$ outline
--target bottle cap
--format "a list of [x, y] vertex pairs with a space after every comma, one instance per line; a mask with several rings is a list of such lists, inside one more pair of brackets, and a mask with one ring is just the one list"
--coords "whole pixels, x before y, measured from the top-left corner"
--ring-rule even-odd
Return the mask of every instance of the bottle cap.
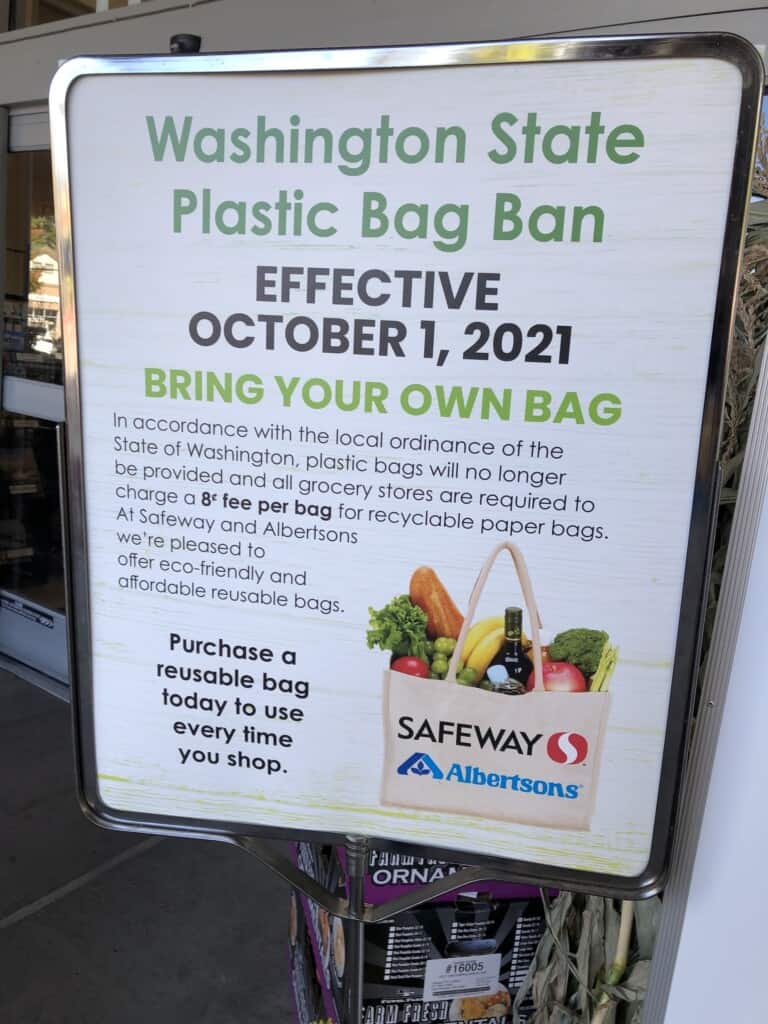
[[522, 608], [512, 606], [505, 609], [505, 632], [510, 632], [517, 633], [521, 632], [522, 626]]

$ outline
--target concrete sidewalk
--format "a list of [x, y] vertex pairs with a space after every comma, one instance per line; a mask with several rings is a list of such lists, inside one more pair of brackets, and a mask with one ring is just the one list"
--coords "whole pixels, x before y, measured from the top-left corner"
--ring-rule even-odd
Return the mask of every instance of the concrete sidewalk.
[[83, 819], [74, 791], [68, 705], [6, 673], [0, 673], [0, 1021], [7, 1024], [229, 1024], [289, 1024], [294, 1018], [287, 968], [287, 887], [245, 854], [224, 844], [191, 840], [158, 839], [104, 831]]

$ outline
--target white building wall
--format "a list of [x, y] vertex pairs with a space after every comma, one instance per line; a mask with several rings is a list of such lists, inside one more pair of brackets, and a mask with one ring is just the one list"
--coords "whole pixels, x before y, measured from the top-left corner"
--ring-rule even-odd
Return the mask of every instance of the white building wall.
[[716, 14], [723, 5], [715, 0], [628, 0], [610, 3], [600, 0], [536, 0], [522, 3], [509, 0], [236, 0], [153, 0], [104, 14], [68, 20], [0, 36], [0, 106], [44, 102], [50, 80], [59, 60], [78, 54], [167, 52], [170, 35], [188, 31], [202, 36], [204, 51], [461, 41], [545, 35], [618, 34], [678, 31], [730, 31], [743, 35], [758, 45], [768, 41], [768, 14], [758, 0], [741, 0], [741, 12]]

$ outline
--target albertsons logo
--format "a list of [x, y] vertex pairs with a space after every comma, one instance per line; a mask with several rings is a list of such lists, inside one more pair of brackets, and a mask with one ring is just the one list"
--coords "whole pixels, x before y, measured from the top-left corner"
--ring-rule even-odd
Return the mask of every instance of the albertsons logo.
[[577, 799], [580, 794], [581, 786], [542, 779], [535, 779], [515, 774], [511, 775], [500, 773], [488, 772], [474, 765], [454, 762], [445, 773], [428, 753], [418, 752], [411, 755], [397, 767], [397, 773], [404, 776], [414, 775], [418, 777], [444, 783], [452, 782], [501, 789], [506, 789], [520, 793], [571, 800]]
[[415, 753], [408, 758], [398, 767], [397, 772], [402, 775], [413, 774], [419, 776], [431, 775], [436, 779], [440, 780], [444, 778], [444, 774], [431, 757], [425, 753]]

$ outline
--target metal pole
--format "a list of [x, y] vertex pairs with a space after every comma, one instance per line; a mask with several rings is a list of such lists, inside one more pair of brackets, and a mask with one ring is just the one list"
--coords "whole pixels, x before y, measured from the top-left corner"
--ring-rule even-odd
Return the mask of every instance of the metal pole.
[[344, 994], [345, 1018], [344, 1024], [360, 1024], [362, 1012], [365, 925], [362, 919], [365, 910], [364, 899], [364, 881], [368, 863], [369, 841], [366, 837], [348, 836], [345, 843], [348, 875], [350, 921], [347, 922], [347, 952], [349, 968], [345, 973], [345, 990]]

